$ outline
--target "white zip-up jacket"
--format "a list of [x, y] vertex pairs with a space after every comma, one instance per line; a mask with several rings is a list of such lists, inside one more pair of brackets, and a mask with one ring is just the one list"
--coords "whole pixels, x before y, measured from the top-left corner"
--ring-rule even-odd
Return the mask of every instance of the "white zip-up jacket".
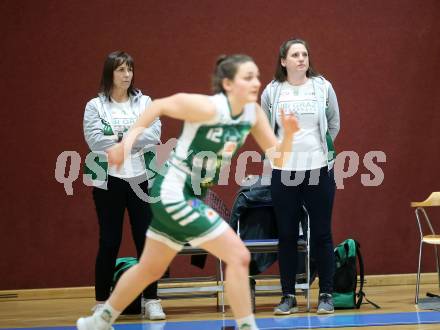
[[[84, 137], [90, 149], [95, 155], [91, 158], [86, 158], [86, 164], [85, 173], [91, 175], [93, 185], [105, 189], [106, 187], [108, 167], [105, 151], [109, 148], [117, 143], [117, 139], [115, 135], [115, 130], [112, 126], [111, 114], [109, 108], [110, 101], [101, 93], [98, 97], [94, 98], [88, 102], [85, 108], [83, 123]], [[161, 128], [160, 118], [156, 118], [152, 125], [144, 130], [138, 137], [132, 149], [132, 153], [145, 152], [145, 147], [150, 146], [151, 151], [154, 145], [160, 144]], [[147, 107], [151, 101], [150, 97], [142, 94], [141, 90], [136, 90], [136, 94], [130, 96], [130, 107], [138, 118], [144, 111], [148, 111]], [[103, 172], [93, 166], [88, 166], [97, 164], [105, 171], [105, 178], [101, 175]], [[95, 164], [87, 164], [92, 161], [93, 159]]]
[[[321, 76], [311, 78], [314, 88], [319, 106], [319, 124], [322, 146], [327, 158], [327, 164], [330, 170], [333, 166], [336, 155], [334, 144], [334, 140], [335, 140], [340, 128], [340, 121], [339, 108], [335, 92], [330, 82]], [[275, 116], [279, 102], [278, 102], [281, 90], [281, 82], [273, 80], [264, 88], [261, 98], [261, 106], [269, 120], [273, 129], [275, 129]]]

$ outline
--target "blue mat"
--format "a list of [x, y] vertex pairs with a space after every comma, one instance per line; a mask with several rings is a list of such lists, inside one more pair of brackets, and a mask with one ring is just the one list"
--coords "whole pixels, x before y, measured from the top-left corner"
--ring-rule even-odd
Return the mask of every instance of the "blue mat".
[[[313, 329], [322, 328], [333, 328], [356, 327], [402, 325], [419, 324], [439, 324], [440, 329], [440, 312], [407, 312], [403, 313], [360, 314], [347, 314], [343, 315], [337, 314], [325, 316], [301, 316], [303, 317], [292, 316], [272, 318], [257, 318], [257, 323], [261, 330]], [[204, 321], [170, 322], [152, 322], [125, 324], [114, 324], [115, 330], [220, 330], [227, 330], [236, 328], [234, 320], [206, 320]], [[71, 325], [70, 327], [32, 327], [32, 330], [68, 330], [77, 329]], [[8, 328], [11, 329], [31, 329], [29, 328]]]

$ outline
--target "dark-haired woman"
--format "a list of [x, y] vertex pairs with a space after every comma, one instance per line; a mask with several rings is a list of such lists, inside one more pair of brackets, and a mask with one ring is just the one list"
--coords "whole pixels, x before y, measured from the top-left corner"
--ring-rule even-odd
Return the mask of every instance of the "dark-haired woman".
[[253, 330], [258, 329], [251, 308], [248, 270], [250, 257], [249, 252], [240, 239], [224, 220], [212, 209], [206, 205], [199, 199], [204, 190], [218, 181], [220, 168], [227, 164], [250, 132], [263, 150], [279, 151], [272, 156], [275, 164], [282, 165], [282, 152], [290, 149], [293, 135], [297, 128], [296, 118], [283, 115], [282, 120], [285, 131], [284, 138], [279, 144], [271, 130], [269, 123], [264, 113], [256, 103], [260, 86], [258, 69], [251, 57], [244, 55], [232, 55], [218, 59], [213, 78], [214, 96], [191, 94], [178, 94], [154, 101], [147, 112], [143, 114], [127, 136], [122, 142], [108, 150], [109, 160], [112, 164], [120, 165], [124, 159], [124, 151], [129, 150], [138, 133], [151, 124], [157, 116], [166, 116], [184, 121], [183, 131], [178, 140], [175, 151], [170, 158], [170, 166], [162, 177], [154, 181], [152, 194], [160, 194], [160, 201], [152, 205], [153, 221], [147, 233], [146, 245], [139, 264], [131, 268], [123, 275], [103, 310], [90, 317], [78, 319], [77, 325], [80, 330], [94, 329], [101, 330], [108, 330], [121, 312], [145, 286], [161, 277], [169, 264], [186, 242], [194, 246], [199, 246], [227, 263], [226, 276], [226, 293], [239, 329]]
[[[120, 168], [108, 167], [105, 160], [101, 177], [93, 176], [93, 197], [97, 213], [99, 226], [99, 245], [95, 269], [95, 292], [96, 304], [93, 310], [100, 310], [110, 295], [115, 265], [122, 238], [124, 213], [128, 211], [132, 235], [139, 258], [145, 244], [145, 234], [151, 222], [152, 215], [149, 204], [140, 199], [130, 185], [134, 183], [147, 193], [148, 183], [146, 176], [146, 169], [142, 151], [144, 146], [157, 144], [160, 140], [161, 126], [160, 120], [156, 118], [149, 126], [143, 130], [130, 156], [130, 161], [126, 161]], [[118, 143], [142, 113], [148, 110], [151, 99], [134, 86], [134, 63], [132, 57], [123, 51], [117, 51], [108, 55], [105, 61], [102, 73], [100, 91], [97, 97], [88, 102], [85, 109], [83, 126], [85, 139], [91, 151], [102, 154], [110, 148]], [[150, 319], [164, 319], [165, 315], [157, 295], [157, 282], [154, 282], [143, 291], [144, 316]]]
[[320, 292], [317, 312], [321, 314], [334, 312], [332, 297], [334, 266], [333, 247], [331, 227], [331, 218], [335, 189], [333, 165], [335, 159], [334, 142], [340, 126], [339, 111], [336, 95], [331, 83], [315, 72], [310, 61], [309, 49], [305, 41], [297, 38], [285, 42], [280, 48], [276, 66], [275, 79], [266, 86], [261, 98], [261, 104], [279, 138], [285, 134], [280, 114], [285, 112], [296, 116], [299, 122], [300, 130], [296, 133], [290, 156], [282, 167], [274, 168], [272, 174], [271, 190], [279, 237], [279, 268], [283, 296], [279, 305], [275, 308], [274, 313], [280, 315], [289, 314], [298, 310], [295, 295], [295, 284], [297, 265], [297, 246], [299, 222], [302, 204], [306, 207], [310, 217], [311, 253], [317, 264]]

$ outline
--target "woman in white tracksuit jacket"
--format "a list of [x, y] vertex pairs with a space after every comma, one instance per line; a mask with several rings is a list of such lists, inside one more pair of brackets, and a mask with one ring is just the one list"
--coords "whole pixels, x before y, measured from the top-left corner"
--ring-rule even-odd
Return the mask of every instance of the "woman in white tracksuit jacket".
[[[118, 143], [141, 114], [148, 109], [151, 98], [134, 87], [134, 63], [132, 57], [125, 52], [117, 51], [108, 55], [104, 64], [99, 95], [87, 103], [84, 114], [83, 126], [85, 139], [90, 149], [96, 156], [90, 167], [86, 167], [86, 174], [89, 174], [93, 184], [93, 197], [97, 213], [99, 226], [99, 245], [95, 268], [95, 293], [96, 305], [93, 310], [102, 308], [105, 301], [109, 298], [113, 280], [115, 265], [122, 238], [124, 213], [128, 211], [132, 235], [139, 258], [144, 246], [146, 232], [152, 220], [150, 205], [139, 197], [133, 188], [141, 189], [143, 194], [148, 194], [148, 184], [144, 151], [146, 146], [154, 146], [160, 142], [161, 126], [160, 120], [156, 119], [151, 126], [144, 130], [133, 149], [129, 162], [125, 162], [120, 169], [108, 166], [105, 151]], [[143, 291], [143, 304], [145, 304], [145, 316], [150, 319], [164, 319], [165, 315], [157, 295], [157, 282], [154, 282]]]
[[283, 295], [280, 303], [273, 312], [278, 315], [289, 314], [298, 310], [295, 295], [295, 282], [297, 266], [297, 246], [299, 222], [301, 207], [305, 206], [310, 217], [311, 253], [316, 263], [319, 276], [320, 292], [318, 306], [318, 313], [332, 313], [334, 309], [332, 300], [334, 265], [333, 246], [331, 228], [331, 216], [335, 190], [333, 167], [335, 156], [334, 141], [338, 133], [340, 124], [338, 102], [332, 84], [315, 72], [310, 62], [308, 46], [304, 40], [292, 39], [285, 42], [280, 48], [274, 80], [268, 84], [262, 94], [261, 101], [262, 108], [266, 113], [279, 139], [283, 137], [283, 128], [280, 123], [280, 111], [295, 115], [299, 121], [300, 131], [296, 133], [289, 160], [283, 164], [283, 168], [273, 167], [271, 187], [272, 198], [279, 235], [279, 267]]

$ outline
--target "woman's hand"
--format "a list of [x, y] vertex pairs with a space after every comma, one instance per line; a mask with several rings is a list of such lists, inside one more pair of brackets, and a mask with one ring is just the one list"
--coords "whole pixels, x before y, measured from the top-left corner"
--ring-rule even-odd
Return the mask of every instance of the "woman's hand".
[[118, 168], [123, 165], [124, 159], [124, 144], [122, 143], [118, 143], [113, 146], [107, 149], [106, 151], [108, 155], [108, 162], [110, 166], [115, 166]]
[[284, 109], [280, 109], [281, 121], [284, 132], [284, 134], [288, 136], [293, 136], [298, 130], [299, 132], [299, 126], [298, 121], [294, 115], [292, 114], [285, 114], [285, 113]]

